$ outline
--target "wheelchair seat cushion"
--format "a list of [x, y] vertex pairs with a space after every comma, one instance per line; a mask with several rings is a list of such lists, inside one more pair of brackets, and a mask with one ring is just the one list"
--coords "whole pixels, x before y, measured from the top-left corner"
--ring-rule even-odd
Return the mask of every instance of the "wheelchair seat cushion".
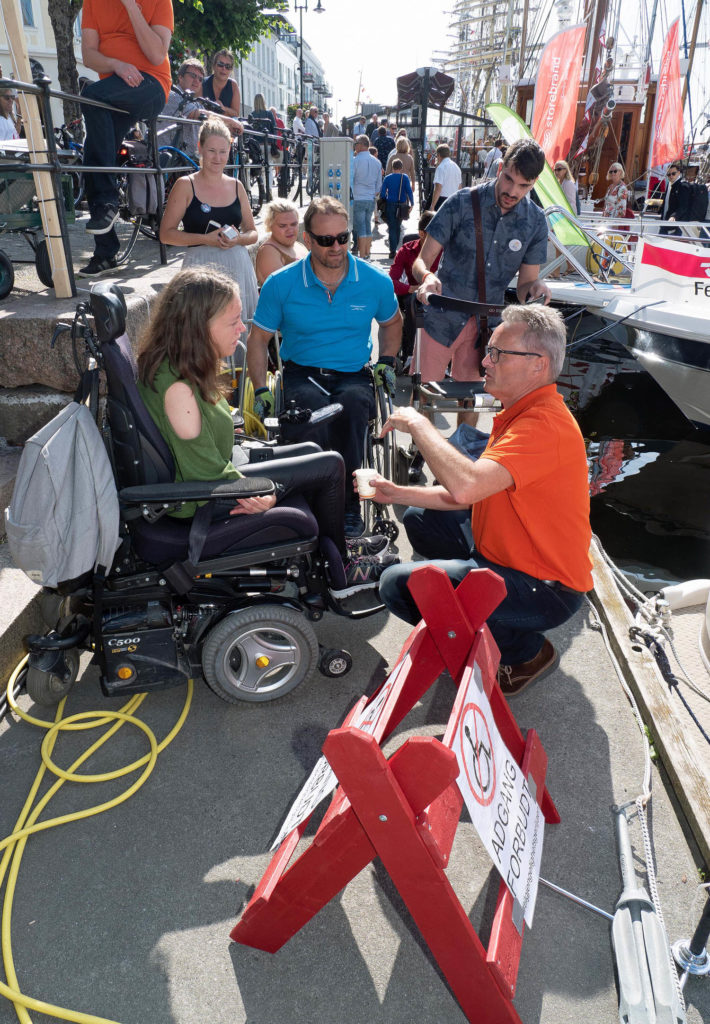
[[[268, 511], [252, 515], [226, 516], [213, 522], [202, 552], [202, 559], [209, 559], [232, 553], [254, 550], [258, 562], [260, 549], [279, 543], [318, 537], [318, 527], [314, 517], [304, 500], [298, 497], [290, 497], [287, 505], [278, 505]], [[133, 521], [131, 527], [135, 552], [145, 561], [156, 564], [171, 560], [175, 561], [187, 558], [191, 520], [180, 520], [166, 516], [153, 525], [142, 519]], [[269, 560], [266, 552], [263, 560]]]

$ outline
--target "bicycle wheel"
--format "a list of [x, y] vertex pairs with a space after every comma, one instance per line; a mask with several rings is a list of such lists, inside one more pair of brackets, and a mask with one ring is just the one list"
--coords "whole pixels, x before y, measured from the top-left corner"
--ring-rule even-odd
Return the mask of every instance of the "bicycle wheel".
[[249, 171], [249, 181], [247, 191], [253, 215], [256, 216], [260, 211], [266, 198], [266, 192], [263, 180], [263, 173], [262, 169]]
[[0, 299], [3, 299], [9, 295], [13, 288], [14, 284], [14, 269], [11, 260], [3, 250], [0, 250]]
[[129, 259], [140, 233], [142, 224], [142, 218], [130, 218], [127, 214], [124, 219], [123, 215], [115, 225], [121, 245], [116, 257], [116, 265], [121, 266]]
[[52, 270], [48, 248], [46, 240], [42, 239], [37, 245], [35, 252], [35, 266], [37, 274], [42, 284], [46, 287], [53, 287], [53, 277]]
[[70, 177], [72, 187], [73, 201], [74, 208], [77, 209], [81, 204], [85, 195], [85, 190], [84, 177], [83, 173], [77, 172], [71, 172]]

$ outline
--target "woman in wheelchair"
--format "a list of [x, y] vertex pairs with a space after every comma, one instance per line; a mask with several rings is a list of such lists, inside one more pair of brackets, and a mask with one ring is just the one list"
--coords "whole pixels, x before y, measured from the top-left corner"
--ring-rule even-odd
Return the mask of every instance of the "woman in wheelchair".
[[[170, 448], [175, 464], [176, 481], [234, 479], [248, 475], [271, 478], [276, 487], [276, 495], [239, 499], [228, 515], [260, 515], [290, 496], [303, 495], [318, 523], [319, 535], [331, 556], [332, 595], [336, 598], [376, 584], [385, 568], [398, 560], [388, 549], [385, 536], [363, 537], [347, 542], [343, 533], [345, 492], [344, 463], [338, 452], [322, 452], [316, 445], [305, 443], [275, 450], [275, 458], [247, 465], [241, 449], [234, 446], [234, 422], [219, 381], [220, 361], [232, 355], [244, 328], [239, 287], [232, 279], [211, 269], [195, 268], [180, 271], [160, 295], [145, 333], [138, 358], [138, 389], [149, 413]], [[177, 517], [193, 517], [197, 507], [192, 503], [173, 513]], [[217, 511], [214, 518], [224, 521], [224, 511]]]

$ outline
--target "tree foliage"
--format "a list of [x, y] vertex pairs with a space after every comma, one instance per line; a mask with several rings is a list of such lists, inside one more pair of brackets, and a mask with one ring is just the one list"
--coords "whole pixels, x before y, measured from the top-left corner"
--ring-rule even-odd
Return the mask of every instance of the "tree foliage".
[[172, 48], [176, 57], [179, 48], [183, 53], [189, 50], [195, 51], [208, 60], [218, 50], [224, 48], [231, 50], [240, 57], [247, 56], [255, 42], [270, 31], [274, 19], [273, 14], [267, 15], [264, 11], [288, 10], [287, 0], [204, 0], [191, 3], [187, 1], [175, 4], [175, 34]]
[[[265, 15], [264, 11], [288, 10], [288, 0], [179, 0], [173, 1], [175, 27], [171, 50], [171, 60], [179, 64], [188, 50], [198, 51], [205, 59], [221, 48], [227, 48], [242, 56], [246, 56], [257, 39], [270, 30], [274, 16]], [[66, 92], [78, 94], [78, 77], [74, 46], [73, 25], [82, 8], [83, 0], [47, 0], [49, 14], [55, 38], [59, 72], [59, 87]], [[79, 115], [79, 106], [64, 101], [64, 114], [67, 122]]]

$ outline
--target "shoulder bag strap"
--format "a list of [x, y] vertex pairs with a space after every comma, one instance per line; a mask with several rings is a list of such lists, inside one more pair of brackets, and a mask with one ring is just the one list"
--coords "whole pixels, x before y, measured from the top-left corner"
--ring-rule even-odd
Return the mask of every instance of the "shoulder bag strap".
[[[486, 304], [485, 261], [480, 196], [477, 188], [471, 188], [471, 196], [475, 229], [476, 245], [476, 263], [478, 283], [478, 301]], [[482, 314], [479, 319], [479, 333], [475, 347], [484, 347], [487, 343], [489, 334], [488, 317]]]

